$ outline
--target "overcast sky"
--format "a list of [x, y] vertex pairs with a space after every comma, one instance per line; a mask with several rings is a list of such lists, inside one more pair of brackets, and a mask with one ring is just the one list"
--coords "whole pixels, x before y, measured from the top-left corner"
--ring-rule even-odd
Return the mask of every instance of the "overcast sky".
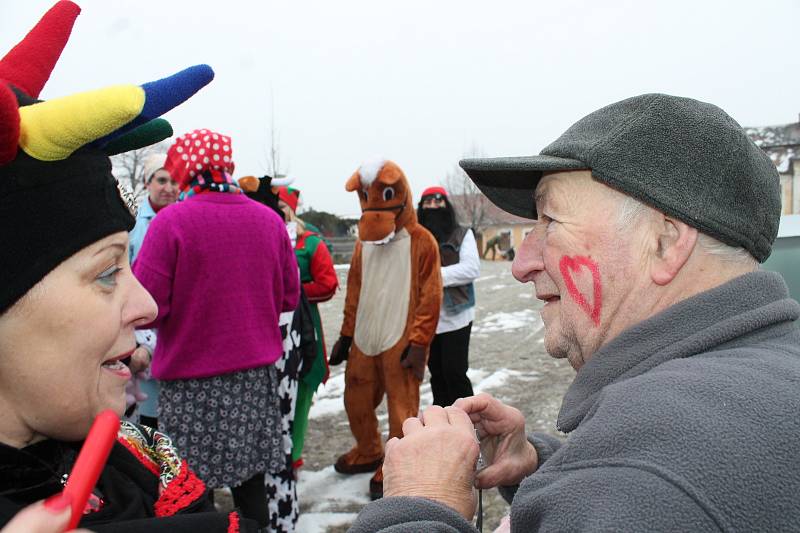
[[[344, 192], [344, 183], [363, 160], [379, 154], [397, 162], [409, 177], [416, 200], [423, 187], [440, 183], [464, 153], [477, 149], [487, 156], [535, 154], [580, 117], [608, 103], [646, 92], [663, 92], [715, 102], [742, 124], [750, 126], [797, 122], [800, 109], [800, 70], [796, 63], [800, 1], [529, 1], [525, 2], [449, 1], [265, 1], [84, 0], [71, 40], [42, 95], [44, 99], [118, 83], [141, 83], [162, 77], [196, 63], [210, 63], [217, 78], [190, 101], [166, 115], [178, 134], [201, 126], [232, 135], [237, 176], [264, 173], [273, 112], [283, 165], [302, 191], [304, 205], [345, 215], [359, 213], [356, 194]], [[0, 51], [4, 53], [24, 35], [53, 2], [36, 0], [0, 0]]]

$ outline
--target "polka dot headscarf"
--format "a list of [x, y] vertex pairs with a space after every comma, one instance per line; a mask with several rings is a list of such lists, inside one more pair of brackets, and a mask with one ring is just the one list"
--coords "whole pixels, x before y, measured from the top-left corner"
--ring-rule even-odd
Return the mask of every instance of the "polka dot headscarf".
[[231, 176], [235, 166], [232, 157], [232, 146], [230, 137], [205, 129], [198, 129], [178, 137], [167, 153], [167, 159], [164, 167], [179, 184], [181, 192], [181, 197], [189, 196], [203, 190], [214, 190], [224, 192], [240, 192], [234, 183]]

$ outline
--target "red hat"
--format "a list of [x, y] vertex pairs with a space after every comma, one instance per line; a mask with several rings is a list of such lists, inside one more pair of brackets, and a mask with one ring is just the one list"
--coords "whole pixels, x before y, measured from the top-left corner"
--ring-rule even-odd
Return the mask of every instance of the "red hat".
[[433, 187], [429, 187], [425, 189], [422, 193], [421, 197], [440, 195], [446, 197], [448, 196], [447, 191], [443, 187], [439, 186], [435, 186]]
[[232, 146], [230, 137], [207, 129], [197, 129], [178, 137], [168, 151], [164, 167], [170, 174], [172, 178], [180, 184], [181, 190], [187, 190], [197, 175], [208, 171], [215, 182], [224, 182], [229, 180], [224, 175], [233, 173], [235, 165], [232, 159]]
[[299, 199], [300, 191], [297, 189], [285, 186], [279, 186], [278, 189], [278, 193], [279, 199], [287, 204], [292, 210], [292, 211], [296, 212]]

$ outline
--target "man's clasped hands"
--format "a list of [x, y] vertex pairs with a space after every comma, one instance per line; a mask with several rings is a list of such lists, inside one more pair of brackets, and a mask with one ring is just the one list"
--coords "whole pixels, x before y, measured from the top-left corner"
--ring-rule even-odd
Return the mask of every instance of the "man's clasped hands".
[[[403, 423], [403, 439], [393, 438], [387, 442], [383, 468], [384, 478], [384, 497], [401, 496], [423, 497], [437, 501], [454, 509], [468, 520], [472, 520], [476, 506], [476, 489], [518, 485], [521, 480], [535, 471], [538, 465], [538, 456], [532, 444], [526, 438], [524, 418], [520, 411], [503, 403], [486, 393], [459, 399], [450, 407], [431, 406]], [[477, 462], [482, 449], [486, 467], [477, 472]]]

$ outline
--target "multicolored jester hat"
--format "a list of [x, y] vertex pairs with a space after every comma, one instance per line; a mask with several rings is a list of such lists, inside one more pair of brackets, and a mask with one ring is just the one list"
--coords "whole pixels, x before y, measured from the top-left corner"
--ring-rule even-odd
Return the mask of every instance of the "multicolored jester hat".
[[173, 135], [169, 123], [158, 117], [186, 100], [213, 79], [214, 72], [208, 65], [197, 65], [166, 78], [141, 85], [119, 85], [45, 101], [38, 98], [66, 44], [81, 8], [71, 1], [58, 1], [23, 40], [0, 61], [0, 238], [4, 251], [0, 251], [0, 279], [5, 280], [0, 290], [0, 313], [8, 308], [43, 276], [76, 251], [114, 231], [129, 230], [133, 223], [130, 213], [124, 212], [108, 156], [152, 144]]

